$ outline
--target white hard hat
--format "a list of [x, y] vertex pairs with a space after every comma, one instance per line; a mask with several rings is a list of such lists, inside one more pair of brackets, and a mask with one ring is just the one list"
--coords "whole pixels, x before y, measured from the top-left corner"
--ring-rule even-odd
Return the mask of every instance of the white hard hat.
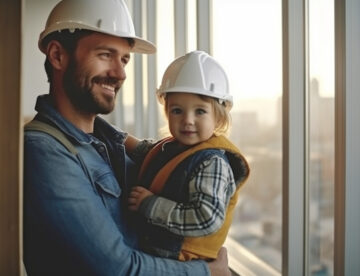
[[40, 35], [38, 45], [41, 51], [45, 53], [46, 51], [46, 45], [43, 45], [43, 39], [50, 33], [67, 29], [71, 31], [78, 29], [90, 30], [119, 37], [134, 39], [135, 44], [131, 51], [134, 52], [151, 54], [156, 52], [156, 47], [150, 42], [136, 36], [132, 19], [125, 3], [121, 0], [63, 0], [55, 6], [48, 17], [44, 31]]
[[194, 51], [176, 59], [169, 65], [164, 74], [160, 88], [157, 91], [157, 95], [160, 103], [164, 103], [164, 99], [167, 93], [176, 92], [192, 93], [202, 95], [208, 96], [219, 99], [219, 103], [224, 103], [227, 107], [231, 108], [233, 103], [232, 97], [229, 93], [229, 87], [227, 75], [218, 62], [212, 57], [205, 52], [201, 51]]

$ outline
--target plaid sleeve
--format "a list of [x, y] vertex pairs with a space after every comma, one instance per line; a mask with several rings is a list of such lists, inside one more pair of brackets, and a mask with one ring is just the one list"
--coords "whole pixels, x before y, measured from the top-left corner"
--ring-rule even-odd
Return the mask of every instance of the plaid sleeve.
[[142, 204], [140, 212], [143, 213], [150, 223], [163, 227], [176, 234], [184, 236], [203, 236], [214, 232], [220, 228], [223, 223], [227, 206], [231, 197], [236, 190], [236, 186], [231, 168], [225, 160], [218, 156], [213, 157], [201, 163], [196, 175], [190, 180], [189, 185], [190, 199], [189, 203], [178, 203], [159, 196], [153, 196], [152, 199], [147, 201]]

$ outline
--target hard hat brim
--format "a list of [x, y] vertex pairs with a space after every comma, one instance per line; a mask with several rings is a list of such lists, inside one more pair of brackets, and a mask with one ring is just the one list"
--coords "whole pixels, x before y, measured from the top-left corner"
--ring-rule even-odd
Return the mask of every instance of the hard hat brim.
[[171, 93], [186, 93], [200, 95], [214, 98], [218, 100], [220, 102], [224, 102], [226, 107], [230, 109], [232, 108], [233, 104], [233, 98], [230, 94], [225, 97], [222, 95], [215, 94], [211, 95], [208, 94], [210, 93], [206, 90], [200, 91], [198, 88], [195, 92], [194, 88], [188, 87], [175, 87], [175, 88], [163, 90], [161, 88], [156, 91], [157, 98], [160, 104], [164, 104], [165, 100], [166, 94]]
[[56, 32], [61, 32], [61, 30], [73, 30], [77, 29], [82, 30], [80, 29], [88, 30], [121, 38], [132, 38], [136, 44], [131, 48], [131, 52], [137, 53], [152, 54], [156, 53], [156, 46], [151, 42], [136, 36], [132, 36], [127, 34], [116, 33], [116, 34], [104, 31], [103, 29], [92, 28], [86, 25], [76, 24], [78, 26], [74, 27], [74, 22], [69, 26], [61, 26], [61, 29], [57, 26], [53, 28], [48, 28], [40, 34], [38, 44], [39, 49], [46, 54], [46, 47], [43, 43], [44, 38], [51, 33]]

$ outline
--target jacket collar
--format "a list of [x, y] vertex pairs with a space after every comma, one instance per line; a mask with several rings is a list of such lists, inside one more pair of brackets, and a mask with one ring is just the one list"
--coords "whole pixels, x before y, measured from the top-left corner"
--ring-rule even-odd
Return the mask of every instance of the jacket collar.
[[[53, 124], [57, 127], [63, 132], [67, 135], [70, 136], [80, 143], [89, 144], [94, 141], [94, 137], [84, 132], [75, 126], [67, 120], [56, 110], [54, 105], [52, 96], [48, 94], [38, 96], [36, 104], [35, 109], [41, 117]], [[95, 120], [94, 127], [94, 132], [98, 133], [102, 136], [107, 137], [111, 140], [117, 141], [119, 143], [123, 144], [128, 134], [119, 130], [118, 130], [103, 119], [101, 117], [97, 116]]]

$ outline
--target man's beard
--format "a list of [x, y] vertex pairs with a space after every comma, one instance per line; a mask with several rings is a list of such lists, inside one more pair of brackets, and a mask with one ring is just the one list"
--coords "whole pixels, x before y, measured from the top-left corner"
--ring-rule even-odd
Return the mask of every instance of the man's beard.
[[[98, 114], [108, 114], [114, 109], [115, 101], [114, 99], [108, 100], [104, 96], [102, 101], [98, 98], [97, 98], [95, 93], [92, 89], [95, 83], [100, 84], [105, 84], [116, 85], [120, 88], [119, 80], [114, 78], [108, 77], [103, 77], [97, 76], [90, 79], [86, 72], [78, 68], [77, 64], [74, 58], [72, 58], [64, 75], [63, 84], [66, 93], [74, 107], [80, 111], [85, 113]], [[115, 91], [116, 95], [119, 89], [118, 87]]]

